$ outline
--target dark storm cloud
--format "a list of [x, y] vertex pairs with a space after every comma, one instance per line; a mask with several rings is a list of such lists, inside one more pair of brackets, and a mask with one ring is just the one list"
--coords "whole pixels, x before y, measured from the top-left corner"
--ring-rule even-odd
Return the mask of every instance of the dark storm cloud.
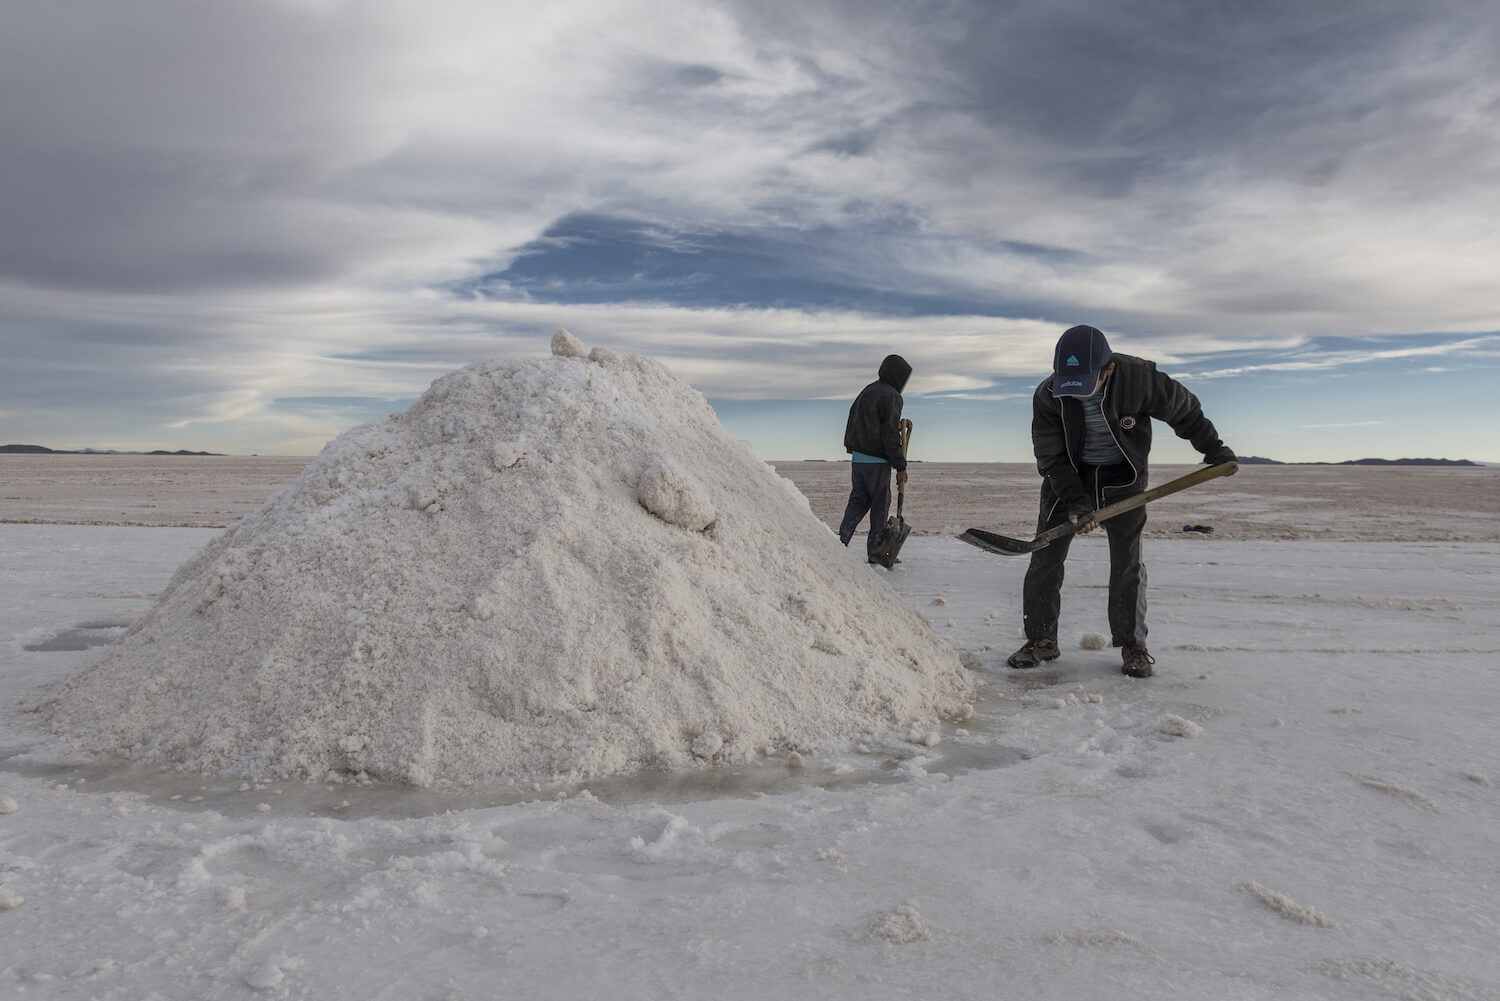
[[[1131, 194], [1136, 181], [1215, 161], [1276, 172], [1315, 186], [1328, 180], [1347, 158], [1386, 140], [1396, 127], [1407, 144], [1451, 143], [1453, 127], [1446, 95], [1472, 87], [1490, 73], [1486, 60], [1499, 56], [1494, 6], [1469, 0], [1418, 5], [1390, 0], [1348, 4], [1267, 1], [1236, 4], [1134, 0], [1118, 3], [1048, 0], [1044, 2], [865, 3], [851, 0], [810, 5], [775, 1], [740, 5], [744, 17], [769, 44], [796, 45], [795, 38], [842, 31], [852, 56], [908, 78], [912, 102], [880, 123], [887, 136], [937, 114], [957, 115], [969, 126], [973, 154], [1033, 164], [1087, 194], [1116, 199]], [[850, 135], [829, 135], [812, 148], [879, 156], [874, 126]], [[984, 169], [958, 152], [938, 164], [957, 177]]]
[[180, 157], [105, 150], [93, 158], [19, 150], [1, 154], [11, 186], [0, 206], [0, 273], [40, 285], [148, 292], [310, 283], [335, 275], [346, 252], [339, 234], [309, 226], [291, 211], [278, 208], [234, 185], [224, 185], [205, 164], [187, 163]]
[[[1320, 101], [1362, 76], [1372, 80], [1390, 73], [1392, 58], [1413, 37], [1441, 25], [1444, 36], [1470, 38], [1496, 30], [1491, 8], [1469, 1], [1415, 5], [1397, 0], [1374, 0], [1357, 4], [1311, 4], [1295, 0], [1235, 4], [1136, 0], [1105, 4], [1084, 0], [924, 3], [847, 1], [812, 4], [757, 0], [739, 7], [759, 36], [789, 44], [796, 38], [840, 32], [855, 56], [910, 76], [914, 90], [933, 106], [955, 108], [992, 127], [1053, 140], [1084, 150], [1105, 141], [1160, 145], [1172, 151], [1238, 148], [1270, 111], [1313, 113]], [[1351, 105], [1351, 114], [1374, 111], [1374, 91], [1369, 106]]]
[[377, 139], [360, 106], [372, 79], [368, 57], [373, 29], [359, 20], [304, 16], [289, 7], [250, 3], [215, 4], [145, 0], [129, 3], [12, 3], [6, 21], [13, 28], [0, 34], [0, 172], [5, 194], [0, 204], [0, 271], [29, 281], [100, 288], [195, 288], [282, 281], [300, 275], [314, 281], [340, 268], [339, 238], [310, 197], [329, 169]]

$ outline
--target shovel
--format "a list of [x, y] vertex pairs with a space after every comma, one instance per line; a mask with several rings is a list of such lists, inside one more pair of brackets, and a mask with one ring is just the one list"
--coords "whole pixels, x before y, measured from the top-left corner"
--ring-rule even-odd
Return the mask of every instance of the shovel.
[[[1215, 478], [1234, 474], [1238, 468], [1236, 460], [1221, 464], [1204, 467], [1162, 484], [1091, 512], [1090, 519], [1096, 523], [1142, 506], [1149, 502]], [[980, 529], [969, 529], [957, 537], [961, 540], [992, 553], [1013, 554], [1030, 553], [1045, 547], [1057, 539], [1075, 534], [1081, 525], [1067, 522], [1046, 530], [1030, 540], [1011, 538]]]
[[[911, 531], [911, 526], [905, 522], [902, 512], [904, 501], [904, 484], [898, 484], [898, 493], [896, 514], [887, 520], [881, 542], [872, 553], [872, 558], [883, 567], [890, 569], [895, 565], [899, 551]], [[898, 426], [901, 434], [902, 456], [906, 456], [912, 430], [912, 422], [907, 419], [901, 419]]]

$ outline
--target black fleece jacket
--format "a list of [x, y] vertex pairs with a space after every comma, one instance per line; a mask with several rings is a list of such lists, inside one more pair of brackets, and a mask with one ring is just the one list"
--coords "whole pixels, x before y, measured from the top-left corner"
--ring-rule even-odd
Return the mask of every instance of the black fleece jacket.
[[1044, 519], [1059, 501], [1070, 514], [1084, 514], [1128, 494], [1144, 491], [1148, 485], [1148, 459], [1152, 438], [1152, 419], [1161, 420], [1205, 456], [1224, 448], [1214, 424], [1204, 416], [1198, 399], [1186, 387], [1157, 369], [1155, 362], [1115, 352], [1112, 358], [1116, 368], [1105, 386], [1102, 408], [1110, 430], [1125, 457], [1129, 472], [1105, 487], [1100, 497], [1088, 497], [1081, 474], [1085, 424], [1081, 403], [1074, 397], [1053, 398], [1051, 376], [1039, 385], [1033, 396], [1032, 441], [1039, 472], [1043, 478], [1041, 506]]
[[902, 455], [899, 427], [903, 406], [902, 391], [911, 374], [912, 367], [899, 355], [889, 355], [883, 360], [878, 372], [879, 379], [864, 388], [851, 405], [844, 440], [845, 450], [884, 458], [898, 472], [907, 468], [906, 458]]

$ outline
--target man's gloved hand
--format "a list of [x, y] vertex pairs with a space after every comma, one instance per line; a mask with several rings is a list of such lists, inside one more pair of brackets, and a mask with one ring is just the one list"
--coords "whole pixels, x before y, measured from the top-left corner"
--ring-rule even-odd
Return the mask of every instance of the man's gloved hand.
[[1093, 512], [1074, 512], [1069, 514], [1069, 521], [1074, 524], [1079, 526], [1076, 533], [1080, 535], [1087, 534], [1097, 528], [1099, 523], [1093, 519]]
[[1221, 444], [1205, 456], [1205, 461], [1210, 467], [1238, 461], [1235, 454], [1227, 445]]

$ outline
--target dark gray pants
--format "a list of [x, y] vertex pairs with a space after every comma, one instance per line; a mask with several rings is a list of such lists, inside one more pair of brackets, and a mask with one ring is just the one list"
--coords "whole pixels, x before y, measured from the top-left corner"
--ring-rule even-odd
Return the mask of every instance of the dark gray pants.
[[[1145, 618], [1147, 574], [1141, 559], [1143, 530], [1146, 523], [1146, 507], [1142, 506], [1104, 521], [1100, 527], [1106, 532], [1110, 554], [1110, 570], [1108, 586], [1108, 617], [1113, 646], [1145, 645], [1147, 633]], [[1033, 553], [1023, 584], [1023, 611], [1025, 635], [1030, 640], [1057, 638], [1065, 562], [1073, 536], [1066, 536]], [[1038, 534], [1067, 521], [1067, 512], [1060, 502], [1039, 519]], [[1098, 497], [1098, 478], [1110, 471], [1085, 467], [1085, 486], [1093, 497]], [[1131, 494], [1113, 494], [1106, 499], [1111, 503]]]
[[868, 512], [870, 519], [870, 530], [867, 536], [867, 559], [872, 559], [882, 539], [889, 514], [891, 494], [891, 464], [883, 462], [851, 462], [851, 492], [839, 530], [839, 538], [847, 547], [858, 525]]

